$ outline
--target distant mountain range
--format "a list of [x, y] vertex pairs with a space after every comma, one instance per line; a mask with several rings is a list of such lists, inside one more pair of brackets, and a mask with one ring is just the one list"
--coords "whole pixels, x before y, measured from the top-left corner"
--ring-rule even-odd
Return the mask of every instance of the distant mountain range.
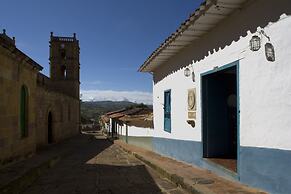
[[[106, 113], [124, 108], [137, 106], [141, 105], [139, 104], [127, 101], [90, 101], [88, 102], [84, 101], [86, 102], [81, 102], [81, 120], [82, 124], [88, 123], [92, 123], [93, 120], [97, 122], [99, 120], [100, 116]], [[151, 104], [149, 107], [152, 108]]]

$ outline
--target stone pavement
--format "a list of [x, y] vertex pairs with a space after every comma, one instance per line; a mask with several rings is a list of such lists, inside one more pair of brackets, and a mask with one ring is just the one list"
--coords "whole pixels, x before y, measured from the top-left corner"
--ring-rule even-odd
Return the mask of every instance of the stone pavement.
[[207, 170], [201, 169], [188, 164], [165, 157], [155, 153], [136, 146], [130, 145], [120, 140], [115, 140], [114, 143], [133, 155], [154, 169], [177, 185], [179, 185], [184, 189], [192, 193], [215, 194], [265, 194], [266, 192], [251, 188], [237, 182], [230, 181], [218, 176], [211, 172]]
[[17, 162], [11, 163], [5, 166], [1, 166], [0, 173], [0, 194], [5, 194], [18, 193], [28, 186], [33, 182], [44, 172], [48, 169], [52, 167], [63, 157], [70, 154], [72, 150], [71, 146], [71, 142], [74, 141], [74, 137], [72, 140], [68, 140], [64, 141], [56, 146], [52, 145], [46, 147], [33, 156]]
[[7, 193], [44, 194], [112, 194], [132, 194], [168, 193], [177, 194], [181, 193], [234, 194], [243, 194], [264, 193], [235, 182], [226, 180], [206, 170], [199, 169], [192, 166], [157, 154], [138, 147], [126, 144], [118, 140], [113, 144], [102, 135], [94, 134], [83, 134], [58, 144], [50, 146], [36, 155], [30, 158], [0, 169], [0, 194]]
[[[170, 193], [177, 194], [188, 193], [166, 179], [162, 177], [155, 171], [150, 168], [130, 154], [122, 150], [118, 145], [114, 145], [109, 141], [103, 137], [83, 134], [67, 142], [67, 154], [63, 157], [51, 168], [47, 170], [29, 187], [22, 193], [29, 194], [103, 194], [131, 194]], [[54, 145], [56, 148], [62, 145]]]

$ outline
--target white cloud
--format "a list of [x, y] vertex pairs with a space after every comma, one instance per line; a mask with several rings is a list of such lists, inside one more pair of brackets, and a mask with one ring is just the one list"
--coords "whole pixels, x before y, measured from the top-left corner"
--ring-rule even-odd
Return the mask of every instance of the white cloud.
[[98, 81], [91, 81], [85, 82], [87, 81], [83, 82], [82, 83], [82, 84], [93, 85], [98, 85], [102, 83], [103, 82], [96, 80]]
[[105, 100], [114, 101], [128, 101], [132, 102], [148, 104], [152, 104], [152, 94], [148, 92], [134, 91], [122, 91], [104, 90], [81, 90], [81, 99], [84, 101], [107, 101]]

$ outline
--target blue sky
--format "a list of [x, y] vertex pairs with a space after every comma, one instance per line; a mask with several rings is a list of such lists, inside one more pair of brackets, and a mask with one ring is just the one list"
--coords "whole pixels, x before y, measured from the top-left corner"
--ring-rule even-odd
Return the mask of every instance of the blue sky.
[[81, 91], [85, 95], [87, 100], [106, 100], [104, 99], [118, 100], [127, 99], [135, 102], [134, 95], [139, 94], [144, 94], [147, 100], [137, 99], [136, 101], [146, 101], [151, 97], [152, 87], [152, 77], [150, 74], [138, 73], [137, 70], [150, 54], [190, 15], [202, 1], [200, 0], [83, 0], [13, 0], [5, 1], [1, 2], [0, 23], [0, 28], [5, 28], [8, 35], [16, 37], [16, 41], [17, 47], [23, 51], [44, 67], [43, 71], [47, 76], [49, 72], [48, 60], [49, 48], [48, 44], [50, 32], [53, 31], [55, 35], [66, 36], [71, 36], [75, 31], [80, 42], [81, 83]]

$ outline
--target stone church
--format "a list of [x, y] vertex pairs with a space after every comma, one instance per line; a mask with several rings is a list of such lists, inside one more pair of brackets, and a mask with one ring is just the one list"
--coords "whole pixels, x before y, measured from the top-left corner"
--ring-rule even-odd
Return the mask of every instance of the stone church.
[[50, 78], [39, 72], [43, 69], [41, 65], [36, 62], [16, 47], [15, 38], [10, 38], [4, 30], [0, 35], [0, 137], [0, 165], [25, 157], [34, 153], [36, 149], [50, 144], [55, 143], [75, 135], [79, 132], [80, 120], [80, 107], [79, 88], [80, 84], [79, 77], [80, 66], [79, 59], [79, 42], [76, 38], [76, 34], [71, 37], [63, 37], [55, 36], [51, 32], [50, 41], [50, 54], [49, 58], [50, 64]]

